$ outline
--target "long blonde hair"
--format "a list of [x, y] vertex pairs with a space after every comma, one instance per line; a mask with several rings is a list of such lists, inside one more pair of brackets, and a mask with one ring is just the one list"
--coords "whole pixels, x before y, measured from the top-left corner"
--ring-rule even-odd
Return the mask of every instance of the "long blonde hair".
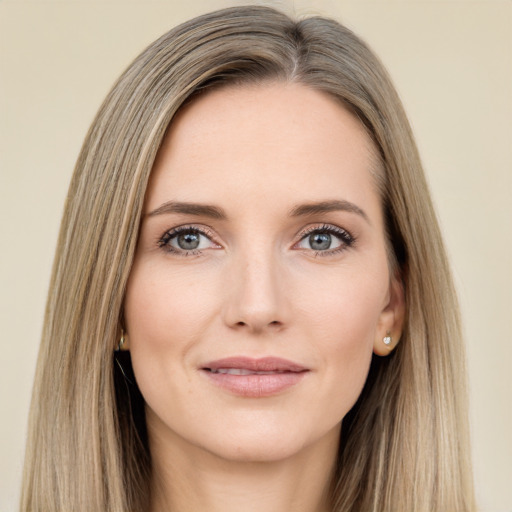
[[124, 292], [133, 259], [148, 178], [164, 134], [180, 106], [200, 92], [218, 86], [269, 81], [292, 81], [326, 92], [339, 99], [357, 115], [372, 138], [382, 160], [381, 192], [392, 253], [405, 284], [407, 315], [404, 333], [395, 353], [384, 359], [375, 356], [361, 397], [343, 421], [336, 478], [332, 488], [333, 511], [395, 512], [400, 511], [474, 511], [471, 465], [469, 459], [465, 370], [457, 303], [439, 229], [413, 137], [401, 103], [382, 64], [359, 38], [335, 21], [314, 16], [297, 22], [272, 8], [251, 6], [226, 9], [201, 16], [171, 30], [147, 48], [124, 72], [103, 103], [85, 139], [69, 189], [50, 286], [31, 409], [21, 508], [22, 512], [139, 511], [148, 509], [151, 462], [145, 435], [142, 399], [131, 374], [120, 378], [113, 352], [119, 338]]

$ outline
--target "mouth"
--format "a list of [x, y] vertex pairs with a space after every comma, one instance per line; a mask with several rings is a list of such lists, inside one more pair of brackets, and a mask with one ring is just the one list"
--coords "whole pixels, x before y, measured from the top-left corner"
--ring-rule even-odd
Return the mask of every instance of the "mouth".
[[213, 373], [225, 374], [234, 375], [270, 375], [274, 374], [285, 373], [285, 371], [254, 371], [242, 368], [224, 368], [214, 369], [206, 368], [204, 369]]
[[238, 396], [250, 398], [262, 398], [279, 394], [298, 384], [310, 370], [303, 366], [291, 361], [279, 358], [269, 357], [257, 359], [242, 357], [231, 357], [210, 362], [200, 368], [213, 384], [230, 393]]

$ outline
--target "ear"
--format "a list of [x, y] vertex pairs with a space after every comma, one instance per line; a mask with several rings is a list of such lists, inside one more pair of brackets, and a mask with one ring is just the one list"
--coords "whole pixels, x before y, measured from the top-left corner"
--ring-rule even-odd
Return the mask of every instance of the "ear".
[[374, 354], [381, 356], [386, 356], [395, 348], [399, 341], [402, 333], [405, 316], [405, 294], [403, 284], [397, 272], [390, 280], [389, 290], [387, 299], [387, 303], [381, 313], [378, 321], [374, 343]]

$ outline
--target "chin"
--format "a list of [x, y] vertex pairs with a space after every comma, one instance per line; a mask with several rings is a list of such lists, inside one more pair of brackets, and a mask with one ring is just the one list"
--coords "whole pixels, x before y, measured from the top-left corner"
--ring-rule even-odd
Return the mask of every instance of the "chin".
[[[312, 432], [302, 432], [298, 429], [294, 431], [294, 427], [275, 425], [275, 428], [261, 428], [238, 430], [234, 433], [228, 430], [227, 435], [204, 438], [201, 444], [204, 449], [224, 460], [235, 462], [252, 462], [256, 463], [267, 462], [279, 462], [294, 457], [313, 449], [317, 449], [320, 445], [328, 446], [330, 450], [337, 450], [339, 437], [340, 425], [338, 424], [332, 430]], [[300, 421], [293, 425], [300, 428]]]
[[274, 439], [260, 439], [241, 440], [237, 443], [231, 443], [228, 445], [219, 446], [217, 455], [224, 460], [236, 462], [251, 462], [255, 463], [268, 462], [276, 462], [285, 460], [299, 453], [303, 448], [304, 444], [290, 439], [283, 443], [283, 439], [277, 437]]

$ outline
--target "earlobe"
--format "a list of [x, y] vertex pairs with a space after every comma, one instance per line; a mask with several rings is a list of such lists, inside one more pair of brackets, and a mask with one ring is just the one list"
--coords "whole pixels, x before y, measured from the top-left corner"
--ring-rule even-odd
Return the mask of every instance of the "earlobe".
[[376, 355], [383, 356], [389, 355], [398, 344], [402, 333], [405, 316], [405, 295], [404, 288], [399, 276], [395, 275], [391, 280], [389, 290], [389, 301], [381, 313], [376, 331], [373, 350]]
[[374, 349], [373, 351], [376, 355], [383, 356], [389, 355], [397, 345], [399, 341], [399, 336], [393, 336], [392, 331], [387, 331], [383, 337], [381, 338], [377, 336], [374, 345]]

